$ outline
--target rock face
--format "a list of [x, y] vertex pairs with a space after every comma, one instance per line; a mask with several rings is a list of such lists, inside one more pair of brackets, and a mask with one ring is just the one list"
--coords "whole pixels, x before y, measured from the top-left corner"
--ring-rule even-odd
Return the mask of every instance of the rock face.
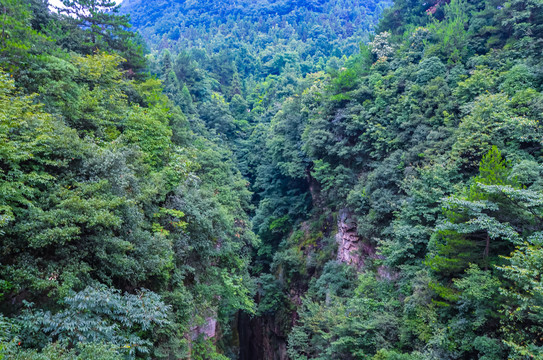
[[200, 327], [196, 333], [197, 335], [202, 334], [203, 334], [206, 339], [213, 338], [215, 338], [217, 334], [217, 321], [216, 316], [208, 316], [204, 325]]
[[[382, 259], [383, 257], [377, 254], [376, 246], [368, 241], [366, 241], [358, 235], [356, 223], [352, 219], [352, 215], [347, 209], [343, 209], [339, 212], [337, 221], [338, 229], [336, 239], [338, 246], [337, 261], [354, 266], [357, 270], [361, 270], [364, 267], [366, 259]], [[387, 273], [387, 269], [382, 268], [383, 277], [390, 277], [391, 275]]]
[[238, 327], [239, 331], [240, 345], [239, 360], [288, 360], [287, 351], [286, 334], [282, 330], [278, 320], [272, 316], [251, 317], [250, 315], [244, 313], [240, 313]]
[[336, 235], [336, 241], [338, 245], [337, 261], [354, 266], [358, 269], [363, 265], [363, 260], [361, 256], [363, 244], [358, 235], [356, 224], [351, 220], [351, 216], [347, 210], [343, 209], [338, 213], [338, 231]]
[[188, 334], [187, 338], [191, 343], [197, 339], [201, 335], [203, 335], [204, 339], [213, 339], [215, 342], [218, 338], [218, 325], [217, 314], [216, 310], [210, 310], [210, 315], [206, 316], [205, 321], [201, 324], [192, 326]]

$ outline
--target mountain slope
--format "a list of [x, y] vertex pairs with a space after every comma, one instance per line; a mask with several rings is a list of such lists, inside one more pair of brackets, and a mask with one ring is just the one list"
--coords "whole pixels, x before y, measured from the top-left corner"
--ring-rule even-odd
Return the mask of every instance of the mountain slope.
[[[527, 273], [541, 268], [530, 262], [541, 257], [542, 182], [541, 102], [542, 96], [542, 8], [540, 2], [508, 1], [503, 5], [491, 0], [417, 1], [398, 0], [383, 14], [376, 37], [367, 37], [383, 4], [363, 4], [359, 2], [283, 2], [161, 3], [167, 15], [142, 16], [133, 2], [134, 22], [154, 49], [174, 52], [169, 78], [163, 68], [171, 52], [155, 53], [157, 72], [167, 84], [178, 82], [192, 97], [195, 115], [235, 152], [239, 168], [251, 183], [255, 208], [253, 224], [262, 244], [254, 251], [252, 273], [256, 281], [257, 318], [240, 314], [241, 358], [344, 359], [470, 359], [541, 358], [543, 343], [535, 334], [542, 329], [541, 311], [526, 308], [540, 303], [539, 277], [530, 285]], [[359, 46], [360, 40], [372, 40], [367, 46]]]
[[[376, 23], [382, 10], [389, 5], [388, 1], [377, 1], [373, 0], [364, 2], [350, 0], [332, 1], [270, 1], [266, 0], [256, 1], [140, 1], [132, 0], [123, 2], [122, 10], [131, 14], [133, 27], [140, 32], [153, 49], [169, 49], [175, 53], [197, 49], [201, 52], [198, 56], [217, 57], [221, 63], [234, 63], [238, 72], [245, 77], [253, 77], [262, 78], [270, 74], [278, 74], [285, 63], [290, 61], [298, 63], [304, 74], [315, 71], [319, 60], [325, 62], [331, 55], [340, 58], [344, 55], [348, 56], [358, 51], [360, 41], [367, 40]], [[295, 59], [284, 58], [288, 55]]]
[[127, 21], [108, 0], [66, 0], [71, 16], [51, 13], [43, 0], [1, 0], [0, 13], [0, 195], [0, 358], [31, 359], [174, 359], [255, 360], [361, 359], [384, 360], [543, 359], [543, 20], [542, 0], [395, 0], [393, 4], [349, 1], [124, 1], [152, 50], [146, 57], [137, 34], [127, 30]]

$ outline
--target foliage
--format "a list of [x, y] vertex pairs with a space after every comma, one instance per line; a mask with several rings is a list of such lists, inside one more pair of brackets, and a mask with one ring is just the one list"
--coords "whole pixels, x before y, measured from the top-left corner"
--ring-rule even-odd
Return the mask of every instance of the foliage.
[[531, 357], [536, 358], [542, 356], [542, 343], [537, 334], [541, 333], [542, 296], [541, 277], [541, 259], [542, 253], [541, 232], [537, 232], [530, 237], [512, 253], [507, 264], [499, 267], [506, 279], [510, 280], [509, 285], [501, 288], [501, 293], [509, 299], [503, 309], [505, 316], [504, 321], [504, 332], [506, 336], [505, 344], [510, 347], [515, 358]]
[[[232, 315], [241, 310], [253, 313], [252, 284], [248, 274], [248, 247], [257, 244], [248, 216], [250, 195], [245, 181], [230, 159], [231, 152], [217, 144], [218, 140], [195, 125], [193, 129], [179, 107], [163, 93], [163, 83], [143, 74], [143, 54], [134, 33], [127, 31], [129, 17], [118, 15], [116, 3], [107, 1], [65, 1], [61, 14], [49, 12], [46, 3], [5, 1], [0, 4], [3, 12], [1, 62], [11, 73], [0, 72], [0, 245], [1, 357], [26, 359], [153, 358], [187, 357], [191, 348], [204, 344], [202, 356], [219, 351], [201, 328], [211, 313], [225, 330]], [[190, 332], [203, 335], [189, 337]]]
[[125, 294], [121, 295], [119, 291], [102, 287], [88, 287], [81, 291], [64, 298], [62, 302], [67, 307], [63, 311], [53, 314], [41, 311], [31, 311], [22, 317], [23, 323], [20, 336], [24, 339], [24, 346], [31, 347], [43, 344], [33, 342], [46, 334], [48, 342], [52, 340], [71, 345], [82, 343], [107, 343], [116, 349], [120, 349], [132, 358], [139, 353], [149, 353], [151, 344], [149, 340], [142, 339], [140, 334], [152, 332], [154, 328], [167, 325], [169, 308], [160, 298], [157, 294], [143, 289], [137, 295]]
[[[0, 5], [0, 273], [0, 359], [181, 358], [290, 357], [294, 359], [521, 359], [542, 357], [541, 222], [543, 215], [543, 150], [542, 11], [540, 1], [451, 0], [339, 1], [125, 1], [120, 8], [111, 0], [66, 0], [59, 14], [41, 0], [1, 0]], [[143, 37], [152, 51], [145, 59]], [[142, 34], [129, 30], [129, 21]]]

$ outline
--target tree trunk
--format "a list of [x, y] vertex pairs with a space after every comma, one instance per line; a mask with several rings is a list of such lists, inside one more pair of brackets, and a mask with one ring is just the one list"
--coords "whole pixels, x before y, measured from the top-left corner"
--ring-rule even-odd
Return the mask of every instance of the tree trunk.
[[485, 270], [488, 270], [488, 260], [489, 254], [490, 238], [488, 234], [487, 233], [486, 240], [484, 254], [485, 266]]

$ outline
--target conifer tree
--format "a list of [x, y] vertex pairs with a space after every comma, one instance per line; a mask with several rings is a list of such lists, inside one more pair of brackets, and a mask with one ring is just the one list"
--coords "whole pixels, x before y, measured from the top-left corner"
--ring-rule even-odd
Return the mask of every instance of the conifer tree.
[[90, 45], [96, 49], [104, 40], [107, 44], [113, 42], [114, 38], [126, 34], [126, 29], [130, 27], [129, 21], [129, 17], [125, 15], [118, 15], [120, 6], [113, 1], [109, 0], [62, 0], [65, 8], [60, 11], [76, 19], [78, 25], [89, 32], [89, 37]]
[[74, 32], [83, 32], [83, 39], [81, 44], [83, 48], [78, 50], [91, 54], [97, 51], [117, 52], [128, 61], [123, 66], [130, 74], [140, 72], [145, 66], [145, 60], [143, 56], [143, 46], [139, 44], [135, 33], [129, 31], [130, 25], [130, 17], [127, 15], [119, 15], [120, 6], [115, 1], [109, 0], [63, 0], [64, 8], [59, 9], [61, 13], [68, 15], [68, 20], [71, 19], [75, 27]]

